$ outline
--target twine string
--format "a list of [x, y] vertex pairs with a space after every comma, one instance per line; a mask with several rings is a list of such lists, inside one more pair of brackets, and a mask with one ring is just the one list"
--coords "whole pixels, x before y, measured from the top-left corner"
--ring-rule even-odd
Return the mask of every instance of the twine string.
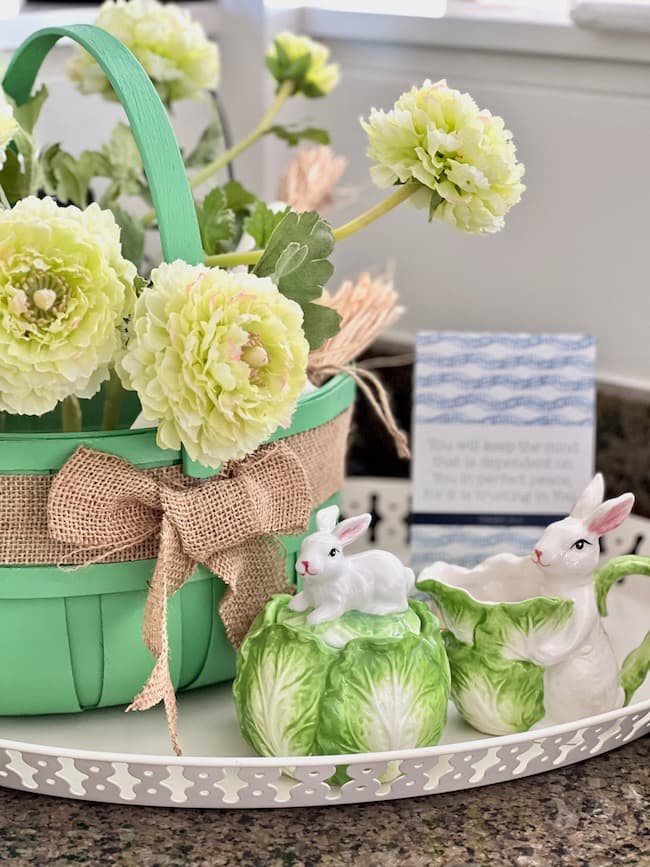
[[387, 392], [383, 384], [374, 373], [366, 368], [332, 364], [316, 368], [311, 374], [321, 382], [329, 376], [343, 373], [351, 377], [355, 382], [382, 423], [394, 442], [398, 456], [406, 460], [411, 456], [407, 435], [399, 428], [389, 401]]

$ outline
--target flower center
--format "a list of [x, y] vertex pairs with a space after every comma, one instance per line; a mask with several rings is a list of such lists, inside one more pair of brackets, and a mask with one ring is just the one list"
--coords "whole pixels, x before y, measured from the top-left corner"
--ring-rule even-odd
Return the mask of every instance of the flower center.
[[268, 354], [259, 335], [253, 332], [249, 336], [247, 343], [243, 346], [241, 358], [250, 368], [249, 377], [252, 381], [259, 377], [261, 369], [267, 365], [269, 360]]
[[67, 285], [64, 279], [57, 275], [46, 271], [34, 270], [25, 279], [14, 295], [10, 303], [10, 308], [14, 314], [19, 315], [29, 322], [36, 324], [41, 324], [51, 320], [64, 311], [67, 303]]

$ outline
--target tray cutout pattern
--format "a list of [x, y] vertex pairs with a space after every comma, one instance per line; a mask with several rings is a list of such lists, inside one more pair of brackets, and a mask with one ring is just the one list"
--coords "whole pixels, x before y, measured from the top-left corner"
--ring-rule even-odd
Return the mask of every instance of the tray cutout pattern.
[[379, 801], [460, 790], [533, 775], [584, 760], [621, 746], [650, 732], [650, 700], [602, 716], [593, 724], [577, 723], [519, 735], [413, 751], [407, 756], [346, 758], [349, 781], [339, 787], [328, 784], [338, 762], [336, 757], [330, 760], [316, 757], [301, 760], [299, 765], [287, 767], [286, 760], [222, 759], [155, 760], [112, 761], [99, 755], [57, 756], [54, 751], [0, 747], [0, 784], [5, 787], [76, 799], [147, 806], [197, 808], [270, 808]]

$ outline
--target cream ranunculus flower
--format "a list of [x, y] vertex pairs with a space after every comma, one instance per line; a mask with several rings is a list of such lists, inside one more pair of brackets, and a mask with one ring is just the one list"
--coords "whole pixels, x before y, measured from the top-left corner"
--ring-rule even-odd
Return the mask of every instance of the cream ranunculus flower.
[[14, 117], [12, 106], [7, 100], [1, 87], [0, 88], [0, 169], [3, 165], [5, 160], [5, 154], [7, 147], [15, 135], [19, 127], [17, 122]]
[[[184, 98], [195, 98], [205, 91], [218, 87], [220, 65], [217, 45], [208, 40], [201, 24], [192, 20], [188, 12], [173, 4], [164, 5], [156, 0], [106, 0], [101, 7], [95, 24], [118, 38], [133, 52], [148, 74], [162, 99], [167, 103]], [[99, 93], [110, 99], [116, 99], [110, 84], [96, 61], [84, 49], [78, 49], [68, 64], [68, 74], [77, 83], [82, 93]]]
[[133, 284], [137, 269], [121, 255], [119, 228], [112, 214], [93, 204], [83, 211], [74, 206], [60, 207], [51, 199], [30, 197], [19, 202], [10, 210], [0, 211], [0, 409], [9, 413], [42, 415], [68, 396], [91, 397], [108, 376], [110, 366], [123, 349], [124, 321], [131, 314], [135, 298]]
[[306, 378], [308, 347], [302, 328], [302, 311], [299, 305], [283, 296], [269, 278], [176, 262], [162, 265], [152, 272], [151, 283], [138, 298], [127, 349], [118, 369], [124, 385], [138, 393], [146, 419], [158, 425], [157, 442], [163, 448], [179, 449], [181, 442], [191, 458], [213, 468], [227, 460], [241, 459], [252, 452], [280, 426], [288, 426]]
[[328, 63], [330, 53], [327, 47], [307, 37], [284, 31], [276, 36], [266, 54], [266, 64], [279, 85], [288, 80], [294, 84], [294, 93], [300, 93], [310, 98], [321, 97], [329, 94], [339, 81], [339, 65]]
[[401, 96], [389, 112], [372, 109], [369, 119], [360, 121], [368, 136], [367, 155], [378, 163], [371, 170], [372, 178], [379, 187], [386, 188], [398, 183], [416, 182], [421, 188], [410, 199], [416, 206], [428, 206], [435, 217], [470, 233], [494, 233], [503, 227], [505, 214], [518, 202], [525, 187], [521, 182], [525, 167], [517, 161], [515, 146], [502, 118], [478, 108], [471, 96], [449, 88], [444, 80], [433, 84], [428, 80], [419, 88], [415, 87]]

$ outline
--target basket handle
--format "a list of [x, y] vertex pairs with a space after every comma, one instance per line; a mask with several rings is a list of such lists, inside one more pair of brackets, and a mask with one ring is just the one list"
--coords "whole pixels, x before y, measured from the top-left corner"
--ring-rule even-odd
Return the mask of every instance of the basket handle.
[[202, 263], [204, 258], [194, 202], [178, 145], [167, 114], [155, 89], [143, 67], [127, 47], [108, 32], [90, 24], [44, 28], [26, 39], [14, 54], [3, 80], [4, 90], [20, 105], [28, 100], [38, 73], [47, 54], [59, 39], [66, 37], [77, 43], [91, 54], [106, 75], [125, 111], [142, 159], [158, 221], [164, 259], [169, 262], [179, 258], [191, 264]]

